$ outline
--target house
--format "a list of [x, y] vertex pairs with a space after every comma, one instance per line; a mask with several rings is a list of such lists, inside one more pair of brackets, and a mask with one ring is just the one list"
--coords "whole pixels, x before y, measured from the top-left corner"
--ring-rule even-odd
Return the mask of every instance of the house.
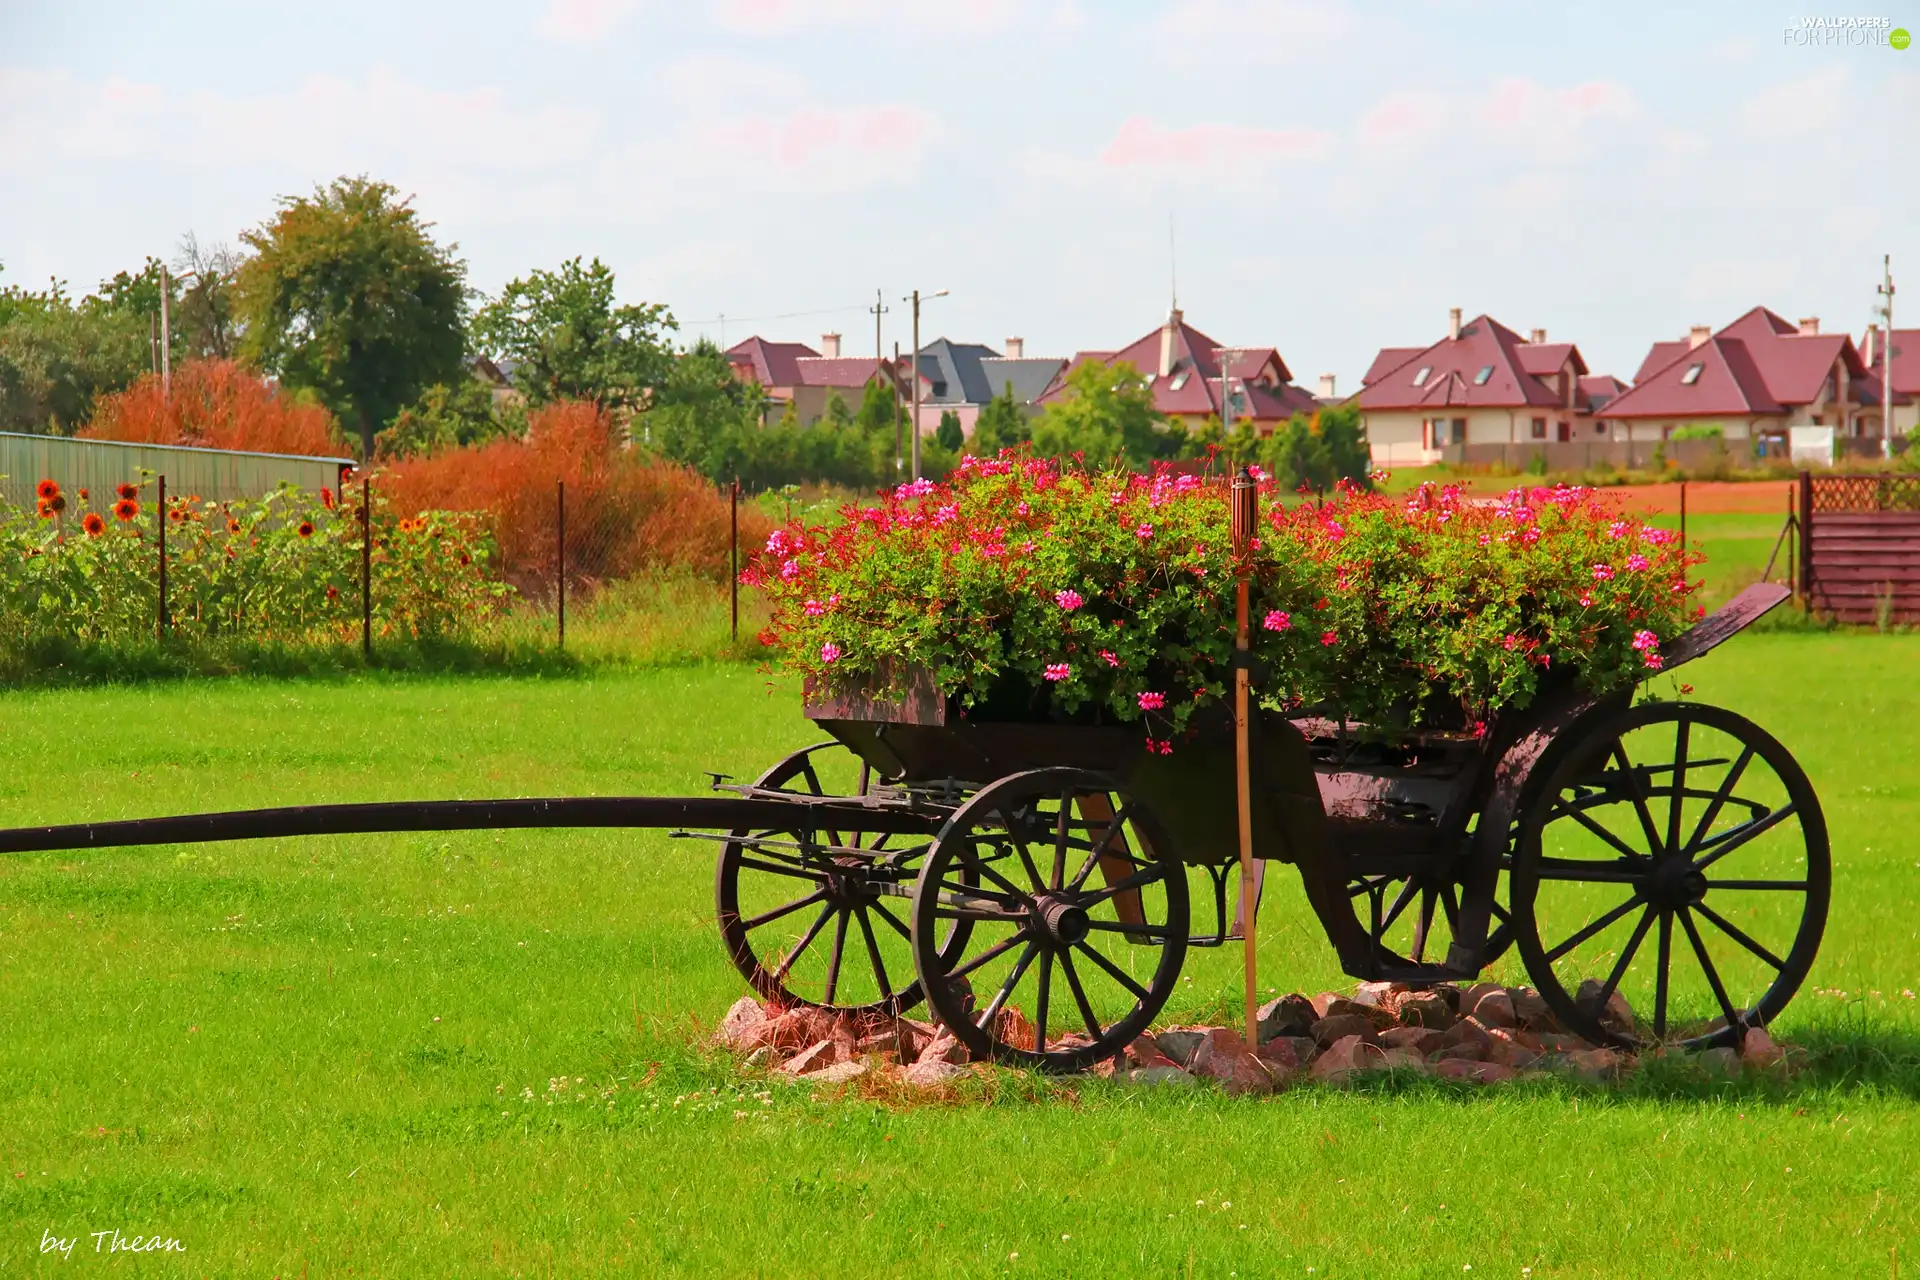
[[1783, 451], [1793, 429], [1822, 429], [1841, 439], [1878, 433], [1880, 382], [1848, 335], [1820, 332], [1818, 318], [1804, 318], [1796, 326], [1764, 307], [1755, 307], [1716, 333], [1701, 324], [1680, 340], [1654, 343], [1629, 389], [1608, 402], [1602, 413], [1616, 439], [1635, 441], [1667, 440], [1681, 427], [1717, 427], [1726, 440], [1751, 441]]
[[1029, 416], [1038, 412], [1036, 401], [1068, 363], [1061, 358], [1025, 357], [1023, 338], [1011, 337], [1004, 342], [1004, 354], [979, 343], [956, 343], [944, 337], [922, 346], [917, 361], [922, 381], [920, 411], [923, 432], [936, 429], [944, 414], [951, 412], [957, 417], [964, 433], [970, 435], [979, 412], [994, 398], [1009, 390]]
[[1159, 329], [1116, 351], [1081, 351], [1037, 400], [1042, 407], [1066, 396], [1066, 374], [1089, 361], [1131, 363], [1141, 374], [1153, 396], [1154, 407], [1170, 421], [1196, 430], [1210, 418], [1225, 418], [1223, 399], [1235, 423], [1251, 421], [1260, 435], [1268, 435], [1296, 413], [1313, 414], [1321, 406], [1314, 396], [1292, 384], [1292, 376], [1276, 349], [1269, 347], [1224, 347], [1186, 322], [1176, 306]]
[[[800, 424], [808, 425], [825, 416], [832, 398], [837, 394], [850, 411], [857, 408], [869, 383], [879, 379], [906, 401], [910, 390], [893, 361], [841, 355], [841, 334], [823, 334], [821, 352], [798, 342], [773, 342], [755, 335], [729, 348], [725, 354], [737, 378], [758, 383], [766, 395], [763, 418], [769, 420], [783, 416], [790, 405]], [[930, 389], [930, 380], [923, 378], [921, 392], [924, 399]]]
[[1606, 400], [1619, 393], [1621, 383], [1605, 375], [1592, 375], [1574, 343], [1549, 343], [1545, 329], [1533, 329], [1527, 339], [1484, 314], [1463, 325], [1461, 308], [1450, 309], [1447, 336], [1430, 346], [1383, 348], [1373, 360], [1354, 399], [1360, 411], [1375, 464], [1385, 466], [1425, 465], [1438, 461], [1449, 447], [1581, 443], [1602, 438], [1605, 430], [1593, 416], [1595, 394]]
[[[1895, 436], [1904, 435], [1920, 426], [1920, 329], [1893, 329], [1891, 335], [1893, 390], [1893, 427]], [[1863, 336], [1859, 349], [1868, 371], [1876, 380], [1884, 378], [1886, 352], [1881, 341], [1882, 332], [1877, 325], [1870, 325]], [[1881, 408], [1877, 405], [1863, 405], [1859, 416], [1864, 420], [1866, 435], [1881, 435]]]

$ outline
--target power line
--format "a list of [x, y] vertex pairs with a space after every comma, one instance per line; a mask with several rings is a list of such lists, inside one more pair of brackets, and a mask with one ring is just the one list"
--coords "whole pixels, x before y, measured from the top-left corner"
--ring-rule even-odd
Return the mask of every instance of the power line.
[[856, 311], [864, 312], [870, 310], [865, 303], [846, 306], [746, 317], [723, 314], [708, 318], [680, 321], [683, 325], [688, 326], [727, 323], [754, 323], [822, 315], [841, 314]]

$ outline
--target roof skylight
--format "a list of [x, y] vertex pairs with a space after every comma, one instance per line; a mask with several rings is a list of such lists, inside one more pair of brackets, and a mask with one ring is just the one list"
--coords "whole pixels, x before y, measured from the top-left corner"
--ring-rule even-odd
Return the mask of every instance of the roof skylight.
[[1681, 378], [1682, 385], [1692, 385], [1696, 383], [1704, 370], [1704, 362], [1694, 362], [1686, 369]]
[[1431, 372], [1431, 366], [1421, 366], [1415, 374], [1412, 381], [1414, 386], [1423, 386]]
[[1493, 366], [1489, 365], [1481, 368], [1474, 377], [1474, 382], [1475, 386], [1487, 384], [1493, 372]]

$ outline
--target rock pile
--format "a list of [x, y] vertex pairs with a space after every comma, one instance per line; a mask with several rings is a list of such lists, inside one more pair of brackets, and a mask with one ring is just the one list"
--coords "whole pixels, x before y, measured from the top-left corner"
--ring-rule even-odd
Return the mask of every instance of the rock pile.
[[[1145, 1084], [1196, 1085], [1208, 1079], [1233, 1094], [1272, 1091], [1300, 1079], [1339, 1084], [1370, 1072], [1402, 1070], [1481, 1085], [1554, 1070], [1597, 1082], [1614, 1079], [1635, 1066], [1635, 1055], [1563, 1032], [1545, 1001], [1533, 989], [1485, 983], [1411, 988], [1401, 984], [1362, 983], [1351, 994], [1285, 995], [1259, 1008], [1258, 1045], [1249, 1045], [1239, 1030], [1218, 1026], [1174, 1027], [1142, 1035], [1121, 1055], [1094, 1070]], [[970, 1075], [970, 1052], [943, 1028], [913, 1019], [773, 1007], [747, 997], [732, 1006], [714, 1040], [770, 1070], [821, 1083], [844, 1083], [872, 1073], [915, 1086], [936, 1087]], [[1727, 1047], [1697, 1055], [1706, 1069], [1730, 1075], [1779, 1067], [1786, 1054], [1762, 1029], [1749, 1029], [1738, 1049]], [[1626, 1034], [1636, 1029], [1633, 1010], [1615, 991], [1599, 1015], [1603, 1026]], [[1008, 1044], [1032, 1044], [1032, 1029], [1017, 1009], [1007, 1008], [995, 1033]], [[1598, 982], [1582, 987], [1578, 998], [1598, 997]], [[1051, 1044], [1088, 1043], [1068, 1038]]]

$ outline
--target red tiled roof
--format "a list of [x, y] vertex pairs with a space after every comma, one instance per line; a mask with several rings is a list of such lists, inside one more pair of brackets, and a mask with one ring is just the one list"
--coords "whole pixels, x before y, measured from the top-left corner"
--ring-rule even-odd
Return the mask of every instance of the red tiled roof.
[[1584, 376], [1579, 379], [1580, 396], [1590, 407], [1599, 408], [1628, 389], [1628, 385], [1615, 376], [1609, 374]]
[[794, 362], [803, 357], [817, 357], [818, 353], [802, 342], [770, 342], [756, 335], [740, 342], [726, 352], [729, 362], [736, 367], [750, 370], [752, 376], [763, 388], [790, 387], [802, 384]]
[[[1528, 345], [1514, 332], [1483, 314], [1461, 328], [1459, 337], [1443, 339], [1364, 385], [1356, 399], [1363, 410], [1421, 409], [1439, 405], [1490, 407], [1563, 407], [1563, 398], [1526, 368], [1522, 352]], [[1423, 367], [1430, 372], [1417, 384], [1413, 381]], [[1376, 370], [1386, 360], [1385, 352], [1373, 362]], [[1482, 382], [1481, 370], [1489, 371]]]
[[[1892, 336], [1893, 366], [1893, 382], [1897, 400], [1902, 393], [1920, 394], [1920, 329], [1895, 329]], [[1877, 375], [1884, 369], [1884, 356], [1877, 351], [1870, 370]], [[1864, 350], [1864, 338], [1860, 349]]]
[[1557, 375], [1571, 357], [1576, 375], [1585, 374], [1588, 370], [1574, 343], [1522, 343], [1517, 349], [1522, 368], [1531, 375], [1543, 378]]
[[794, 365], [798, 380], [797, 385], [855, 389], [864, 388], [877, 374], [882, 365], [872, 357], [831, 357], [807, 356], [795, 360]]
[[1363, 387], [1372, 383], [1387, 375], [1428, 349], [1427, 348], [1383, 348], [1376, 356], [1372, 364], [1361, 379]]
[[[1836, 363], [1844, 364], [1850, 375], [1850, 399], [1859, 403], [1866, 370], [1850, 338], [1842, 334], [1803, 334], [1792, 324], [1764, 307], [1755, 307], [1696, 347], [1685, 341], [1656, 343], [1641, 367], [1634, 386], [1607, 405], [1602, 415], [1611, 418], [1677, 418], [1747, 414], [1783, 414], [1789, 406], [1810, 404], [1819, 398]], [[1702, 368], [1691, 383], [1684, 379], [1695, 364]]]
[[[1145, 377], [1152, 391], [1156, 410], [1169, 416], [1198, 417], [1221, 414], [1221, 358], [1225, 361], [1236, 392], [1244, 394], [1245, 406], [1234, 415], [1259, 421], [1285, 420], [1295, 412], [1313, 413], [1321, 406], [1309, 393], [1290, 384], [1290, 372], [1274, 348], [1226, 348], [1181, 319], [1176, 318], [1172, 348], [1171, 373], [1159, 375], [1163, 328], [1158, 328], [1118, 351], [1081, 351], [1036, 401], [1048, 404], [1064, 395], [1066, 374], [1093, 360], [1108, 364], [1128, 361]], [[1256, 381], [1271, 366], [1280, 384], [1269, 388]]]

